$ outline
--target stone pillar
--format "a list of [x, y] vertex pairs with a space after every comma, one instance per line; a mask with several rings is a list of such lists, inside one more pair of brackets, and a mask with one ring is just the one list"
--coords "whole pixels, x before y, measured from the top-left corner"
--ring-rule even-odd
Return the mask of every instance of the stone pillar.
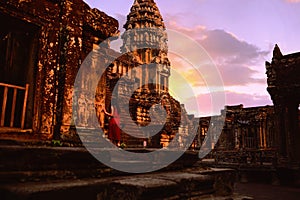
[[285, 107], [280, 104], [278, 105], [275, 104], [275, 114], [276, 112], [275, 119], [275, 126], [276, 142], [276, 146], [278, 150], [279, 156], [279, 157], [284, 158], [288, 157], [287, 156], [286, 147], [286, 141], [285, 126], [286, 128], [285, 119], [286, 115], [285, 114]]
[[148, 84], [149, 82], [149, 67], [147, 64], [145, 67], [145, 80], [146, 88], [149, 88]]
[[[57, 36], [59, 33], [59, 23], [54, 21], [45, 26], [41, 27], [41, 33], [46, 33], [40, 35], [39, 42], [39, 51], [37, 68], [36, 77], [36, 82], [34, 102], [34, 113], [33, 122], [34, 120], [33, 129], [34, 131], [40, 133], [47, 138], [51, 138], [53, 134], [54, 124], [53, 116], [55, 115], [55, 104], [56, 100], [55, 96], [55, 86], [56, 84], [55, 73], [59, 62], [57, 54], [59, 53], [59, 46], [57, 45], [59, 41]], [[57, 31], [54, 27], [57, 27]]]
[[156, 92], [157, 90], [159, 94], [160, 92], [160, 75], [158, 71], [157, 70], [156, 81]]
[[266, 120], [265, 116], [264, 115], [263, 122], [263, 136], [264, 142], [263, 145], [265, 150], [267, 147], [267, 135], [266, 137], [267, 134], [266, 129], [267, 131]]
[[138, 71], [138, 73], [140, 78], [139, 82], [140, 81], [139, 85], [140, 89], [138, 90], [142, 91], [143, 79], [142, 75], [142, 71], [141, 68], [138, 68], [139, 73]]
[[276, 105], [275, 107], [276, 111], [276, 127], [275, 131], [277, 138], [277, 143], [279, 150], [279, 156], [282, 158], [286, 158], [288, 162], [296, 163], [300, 162], [300, 145], [296, 145], [300, 143], [300, 137], [298, 117], [298, 104], [295, 102], [289, 102], [285, 104]]
[[170, 79], [166, 78], [166, 87], [168, 92], [170, 90], [168, 89], [169, 87], [169, 80]]
[[263, 138], [262, 127], [262, 123], [261, 118], [259, 124], [260, 124], [259, 127], [259, 141], [260, 139], [259, 147], [262, 148], [263, 146], [263, 140], [262, 142]]
[[167, 91], [167, 77], [164, 77], [164, 90]]
[[300, 145], [299, 147], [300, 141], [300, 133], [299, 129], [298, 112], [298, 106], [299, 104], [295, 102], [291, 102], [287, 105], [286, 110], [287, 110], [286, 115], [286, 123], [287, 125], [286, 130], [288, 142], [287, 146], [288, 156], [291, 162], [299, 163], [300, 161]]

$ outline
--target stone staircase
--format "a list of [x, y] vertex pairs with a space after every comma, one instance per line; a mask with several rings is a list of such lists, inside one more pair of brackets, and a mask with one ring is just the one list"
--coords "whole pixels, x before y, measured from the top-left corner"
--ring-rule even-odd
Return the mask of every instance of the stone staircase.
[[1, 183], [16, 182], [26, 182], [44, 180], [69, 179], [75, 179], [85, 177], [98, 177], [109, 176], [112, 170], [100, 163], [89, 154], [84, 148], [54, 147], [33, 147], [11, 146], [1, 146], [0, 159], [0, 177]]
[[[4, 145], [0, 145], [0, 193], [1, 199], [71, 199], [133, 199], [194, 199], [205, 198], [209, 199], [217, 197], [223, 199], [228, 199], [228, 197], [233, 195], [233, 186], [235, 178], [235, 174], [234, 170], [204, 169], [192, 163], [197, 162], [197, 153], [187, 152], [178, 160], [168, 167], [158, 172], [138, 175], [121, 172], [110, 168], [98, 162], [86, 149], [82, 148], [36, 146]], [[135, 149], [136, 152], [144, 153], [146, 150], [141, 150]], [[110, 158], [108, 151], [102, 152]]]
[[121, 134], [121, 139], [124, 144], [126, 144], [126, 147], [131, 148], [142, 148], [143, 146], [144, 139], [142, 138], [134, 137], [131, 135], [139, 136], [141, 137], [142, 135], [137, 128], [137, 124], [133, 123], [133, 121], [130, 115], [126, 114], [125, 108], [121, 107], [120, 110], [120, 116], [122, 116], [121, 123], [121, 129], [123, 129], [122, 133]]

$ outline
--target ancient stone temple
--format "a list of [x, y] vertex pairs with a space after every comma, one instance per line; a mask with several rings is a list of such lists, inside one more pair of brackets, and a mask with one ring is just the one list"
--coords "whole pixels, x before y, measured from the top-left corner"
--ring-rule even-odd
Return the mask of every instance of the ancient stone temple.
[[9, 0], [0, 2], [0, 19], [1, 23], [0, 40], [0, 66], [1, 114], [1, 120], [0, 129], [7, 129], [7, 126], [15, 131], [23, 129], [31, 130], [44, 138], [55, 138], [61, 133], [68, 133], [72, 122], [72, 98], [74, 81], [78, 70], [82, 62], [93, 48], [94, 44], [97, 44], [109, 37], [119, 34], [117, 21], [96, 9], [92, 9], [85, 3], [81, 0], [64, 0], [60, 1], [50, 0]]
[[[153, 0], [135, 0], [127, 17], [127, 21], [124, 27], [126, 31], [122, 35], [123, 44], [121, 48], [121, 55], [108, 67], [106, 79], [102, 82], [106, 84], [105, 95], [101, 95], [105, 97], [106, 109], [110, 111], [110, 102], [112, 98], [112, 91], [117, 86], [117, 98], [118, 102], [127, 104], [130, 99], [129, 105], [130, 117], [125, 112], [126, 106], [121, 106], [121, 114], [126, 117], [123, 117], [125, 130], [138, 135], [138, 128], [127, 122], [133, 120], [137, 126], [146, 126], [151, 122], [148, 135], [154, 135], [150, 132], [158, 125], [156, 122], [162, 122], [166, 119], [166, 123], [161, 131], [152, 138], [142, 138], [138, 139], [130, 136], [123, 130], [122, 137], [122, 141], [128, 146], [142, 146], [146, 140], [147, 146], [158, 147], [162, 145], [167, 145], [174, 136], [180, 124], [181, 107], [179, 103], [171, 97], [168, 91], [170, 71], [170, 62], [167, 57], [168, 51], [166, 29], [158, 8]], [[166, 116], [162, 114], [157, 113], [160, 104], [164, 108]], [[157, 114], [150, 117], [151, 110]], [[105, 124], [106, 119], [102, 119], [101, 124]]]
[[267, 89], [270, 94], [274, 104], [275, 110], [276, 115], [275, 122], [276, 145], [278, 148], [279, 154], [282, 162], [297, 163], [299, 164], [300, 160], [300, 132], [299, 125], [300, 127], [299, 119], [300, 113], [299, 109], [300, 97], [300, 53], [296, 53], [287, 55], [283, 55], [280, 50], [276, 44], [273, 53], [272, 63], [266, 62], [266, 71], [268, 78], [268, 87]]
[[[166, 29], [158, 8], [153, 0], [135, 0], [131, 9], [124, 27], [126, 31], [122, 36], [123, 43], [120, 54], [110, 48], [110, 41], [115, 40], [120, 35], [117, 21], [96, 9], [92, 9], [81, 0], [68, 0], [58, 1], [46, 0], [38, 1], [32, 0], [24, 1], [11, 0], [0, 3], [0, 17], [4, 27], [1, 31], [0, 56], [1, 68], [0, 80], [1, 108], [1, 115], [0, 130], [10, 128], [13, 132], [25, 130], [35, 133], [39, 138], [73, 140], [76, 136], [74, 126], [74, 121], [80, 126], [85, 127], [97, 120], [103, 130], [107, 134], [109, 118], [103, 111], [111, 112], [111, 102], [114, 88], [117, 92], [118, 102], [128, 103], [130, 113], [126, 115], [126, 106], [121, 106], [125, 130], [122, 134], [122, 141], [129, 146], [142, 146], [146, 143], [148, 147], [158, 147], [168, 145], [181, 126], [180, 130], [188, 129], [189, 121], [181, 119], [181, 111], [183, 107], [174, 99], [170, 95], [168, 91], [171, 64], [167, 56], [168, 50]], [[85, 81], [81, 83], [81, 93], [77, 94], [74, 90], [74, 82], [80, 68], [85, 61], [90, 70], [81, 75], [99, 82], [93, 101], [86, 98], [93, 91]], [[149, 134], [154, 137], [137, 138], [127, 135], [128, 130], [138, 135], [136, 125], [140, 127], [146, 126], [151, 123]], [[97, 70], [105, 68], [104, 76], [95, 77], [93, 70]], [[152, 132], [162, 121], [167, 121], [155, 136]], [[74, 102], [78, 105], [76, 109], [72, 107]], [[86, 60], [89, 54], [91, 59]], [[134, 123], [125, 123], [132, 120]]]

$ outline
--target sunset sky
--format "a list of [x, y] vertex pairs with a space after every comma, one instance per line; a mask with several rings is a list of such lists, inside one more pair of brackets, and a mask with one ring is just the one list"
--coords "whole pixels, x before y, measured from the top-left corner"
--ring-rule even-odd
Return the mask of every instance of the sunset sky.
[[[175, 30], [190, 37], [197, 42], [200, 46], [204, 48], [215, 64], [223, 80], [226, 97], [226, 105], [244, 104], [245, 107], [272, 105], [272, 102], [266, 89], [265, 61], [271, 61], [273, 48], [277, 42], [283, 54], [287, 54], [300, 51], [300, 0], [155, 0], [158, 6], [165, 22], [167, 29]], [[134, 0], [85, 0], [91, 7], [95, 7], [113, 17], [119, 21], [121, 28], [124, 23], [127, 15]], [[209, 91], [201, 90], [196, 98], [203, 102], [208, 101]], [[187, 105], [188, 109], [191, 113], [202, 116], [212, 114], [207, 110], [203, 109], [197, 113], [191, 106]], [[190, 73], [191, 77], [188, 81], [197, 86], [196, 82], [200, 80], [192, 77], [194, 73]], [[172, 65], [180, 65], [172, 55], [170, 57]], [[188, 66], [185, 73], [188, 74]]]

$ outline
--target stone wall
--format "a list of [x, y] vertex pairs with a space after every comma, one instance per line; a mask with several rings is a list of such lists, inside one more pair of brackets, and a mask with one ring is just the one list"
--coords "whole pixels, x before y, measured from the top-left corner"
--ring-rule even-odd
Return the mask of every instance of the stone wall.
[[33, 24], [39, 28], [36, 34], [38, 44], [37, 55], [35, 58], [34, 75], [34, 82], [30, 85], [32, 92], [33, 109], [32, 113], [33, 117], [32, 124], [29, 124], [27, 128], [32, 128], [34, 132], [38, 132], [47, 138], [51, 138], [61, 132], [68, 133], [72, 120], [72, 97], [74, 81], [78, 70], [83, 60], [92, 49], [94, 44], [98, 43], [109, 37], [114, 36], [118, 33], [118, 22], [104, 13], [96, 9], [92, 9], [85, 3], [81, 0], [65, 0], [61, 1], [51, 0], [9, 0], [0, 2], [0, 13], [8, 17], [24, 21], [28, 24]]

